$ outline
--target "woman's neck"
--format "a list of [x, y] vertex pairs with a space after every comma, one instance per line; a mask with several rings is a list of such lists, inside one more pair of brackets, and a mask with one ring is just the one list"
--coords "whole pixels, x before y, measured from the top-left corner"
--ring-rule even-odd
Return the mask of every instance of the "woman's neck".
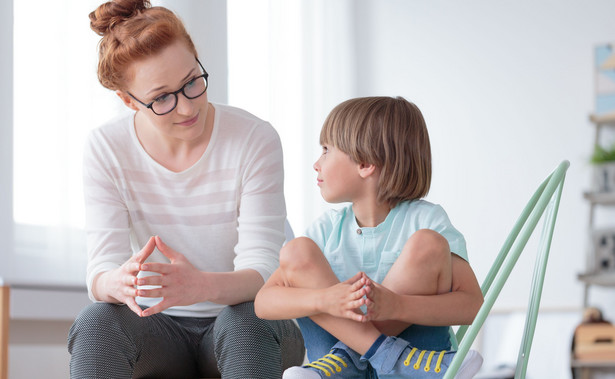
[[204, 122], [203, 132], [196, 138], [188, 140], [184, 140], [163, 134], [154, 127], [143, 127], [148, 121], [139, 117], [139, 111], [135, 117], [135, 129], [139, 140], [142, 146], [149, 155], [158, 163], [168, 169], [174, 172], [181, 172], [193, 166], [203, 155], [209, 143], [213, 131], [214, 115], [214, 109], [211, 105], [207, 105], [210, 107]]

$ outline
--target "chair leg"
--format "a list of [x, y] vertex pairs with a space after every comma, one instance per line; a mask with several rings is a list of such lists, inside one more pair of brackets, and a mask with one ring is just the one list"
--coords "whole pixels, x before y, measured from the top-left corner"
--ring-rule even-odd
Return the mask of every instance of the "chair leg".
[[0, 286], [0, 379], [8, 379], [8, 354], [9, 332], [9, 292], [10, 288], [7, 286]]

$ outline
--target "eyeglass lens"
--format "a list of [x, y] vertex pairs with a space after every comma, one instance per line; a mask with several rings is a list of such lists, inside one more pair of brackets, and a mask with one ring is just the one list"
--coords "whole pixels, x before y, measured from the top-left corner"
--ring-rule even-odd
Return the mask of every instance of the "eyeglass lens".
[[[152, 110], [157, 114], [163, 114], [171, 112], [176, 107], [178, 100], [178, 93], [168, 93], [170, 94], [165, 94], [155, 99], [152, 104]], [[199, 76], [186, 83], [179, 92], [181, 92], [189, 99], [193, 99], [202, 95], [207, 90], [207, 82], [205, 76]]]

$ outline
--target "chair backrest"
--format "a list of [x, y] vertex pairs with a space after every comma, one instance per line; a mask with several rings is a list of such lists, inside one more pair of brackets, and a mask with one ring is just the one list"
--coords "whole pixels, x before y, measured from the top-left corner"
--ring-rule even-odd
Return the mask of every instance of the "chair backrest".
[[540, 219], [544, 216], [544, 224], [539, 244], [531, 286], [523, 336], [517, 360], [515, 378], [525, 378], [530, 351], [535, 329], [551, 242], [566, 172], [569, 166], [569, 161], [563, 161], [540, 185], [522, 212], [495, 260], [481, 287], [484, 297], [484, 302], [472, 324], [463, 326], [459, 328], [453, 340], [458, 342], [458, 346], [452, 346], [457, 349], [457, 353], [445, 375], [445, 379], [453, 378], [471, 346], [524, 248]]

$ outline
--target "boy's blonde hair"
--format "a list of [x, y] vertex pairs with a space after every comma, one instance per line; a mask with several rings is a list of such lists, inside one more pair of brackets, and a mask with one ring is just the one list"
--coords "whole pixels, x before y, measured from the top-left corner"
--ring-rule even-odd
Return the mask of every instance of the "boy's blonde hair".
[[355, 162], [373, 164], [381, 170], [378, 193], [378, 201], [387, 202], [392, 208], [401, 201], [418, 199], [428, 195], [431, 179], [431, 152], [429, 138], [424, 118], [417, 106], [401, 97], [366, 97], [347, 100], [334, 108], [328, 116], [321, 131], [320, 138], [321, 145], [332, 145], [349, 155]]

